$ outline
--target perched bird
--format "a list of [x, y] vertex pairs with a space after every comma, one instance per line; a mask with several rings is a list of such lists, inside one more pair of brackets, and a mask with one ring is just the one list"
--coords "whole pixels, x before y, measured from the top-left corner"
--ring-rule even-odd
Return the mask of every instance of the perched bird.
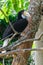
[[[28, 19], [30, 16], [28, 12], [24, 10], [22, 10], [18, 13], [18, 17], [16, 21], [17, 22], [15, 22], [12, 24], [15, 30], [19, 33], [23, 32], [23, 31], [26, 27], [28, 24]], [[14, 32], [9, 24], [8, 26], [5, 30], [3, 34], [2, 38], [4, 38], [11, 34], [14, 34]], [[10, 35], [9, 37], [11, 37]]]
[[[22, 10], [18, 13], [18, 17], [15, 23], [12, 24], [15, 30], [19, 33], [21, 33], [19, 35], [23, 32], [26, 27], [27, 27], [30, 16], [30, 15], [27, 11], [23, 10]], [[14, 32], [10, 26], [9, 24], [8, 26], [4, 32], [3, 35], [2, 39], [3, 38], [4, 38], [11, 34], [14, 34]], [[13, 35], [10, 36], [6, 39], [5, 39], [3, 43], [3, 47], [6, 47], [8, 44], [10, 40], [9, 38]], [[5, 50], [3, 51], [1, 52], [4, 53], [7, 51]]]
[[[25, 29], [29, 23], [29, 19], [31, 18], [30, 14], [26, 11], [25, 10], [21, 10], [18, 14], [18, 17], [15, 23], [12, 24], [16, 32], [17, 31], [19, 34], [20, 32], [19, 37], [20, 35]], [[8, 26], [4, 32], [3, 35], [2, 39], [3, 38], [4, 38], [11, 34], [14, 34], [14, 32], [9, 24]], [[6, 47], [8, 44], [10, 40], [9, 38], [13, 35], [10, 36], [6, 39], [5, 39], [3, 43], [3, 47]], [[2, 51], [2, 53], [6, 52], [6, 50], [4, 51]]]

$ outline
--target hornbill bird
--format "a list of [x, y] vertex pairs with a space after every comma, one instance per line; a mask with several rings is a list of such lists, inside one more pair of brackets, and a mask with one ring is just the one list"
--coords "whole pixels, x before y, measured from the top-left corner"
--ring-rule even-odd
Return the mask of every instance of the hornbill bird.
[[[29, 21], [31, 18], [30, 14], [26, 11], [25, 10], [21, 10], [18, 14], [18, 18], [17, 18], [16, 22], [15, 22], [12, 24], [16, 32], [17, 31], [19, 34], [20, 32], [19, 37], [20, 35], [25, 29], [28, 25], [29, 23]], [[4, 38], [11, 34], [14, 34], [14, 32], [10, 26], [9, 24], [8, 26], [5, 30], [3, 34], [2, 38]], [[9, 39], [12, 35], [10, 36], [8, 36], [10, 37], [4, 40], [3, 47], [6, 47], [8, 45]]]
[[[27, 11], [23, 10], [21, 10], [18, 14], [18, 16], [16, 22], [13, 22], [12, 24], [16, 32], [17, 31], [19, 33], [23, 32], [26, 27], [28, 24], [28, 19], [30, 16], [30, 15]], [[14, 32], [9, 24], [8, 26], [5, 30], [3, 34], [2, 38], [4, 38], [11, 34], [11, 33], [14, 34]], [[10, 37], [11, 37], [11, 36], [10, 35]]]
[[[20, 12], [18, 12], [18, 16], [16, 22], [13, 23], [12, 25], [13, 25], [13, 28], [15, 29], [15, 31], [17, 31], [19, 34], [14, 37], [20, 36], [21, 34], [25, 29], [28, 25], [29, 24], [29, 21], [31, 18], [30, 14], [26, 11], [25, 10], [21, 10]], [[8, 25], [8, 27], [5, 30], [3, 34], [2, 38], [4, 38], [8, 36], [9, 36], [7, 39], [4, 40], [4, 42], [3, 42], [3, 47], [6, 47], [8, 44], [9, 43], [9, 39], [12, 36], [12, 34], [14, 34], [14, 31], [12, 29], [10, 25]], [[6, 52], [6, 51], [2, 51], [2, 52]], [[11, 34], [11, 35], [10, 34]], [[10, 36], [9, 35], [10, 35]]]

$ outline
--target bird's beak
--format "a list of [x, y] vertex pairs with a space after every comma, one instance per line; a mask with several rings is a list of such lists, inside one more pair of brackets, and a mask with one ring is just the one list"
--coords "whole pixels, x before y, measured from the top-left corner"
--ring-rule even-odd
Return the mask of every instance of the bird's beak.
[[27, 18], [31, 17], [29, 13], [26, 11], [24, 11], [23, 14], [26, 18], [29, 17]]
[[24, 19], [27, 19], [29, 22], [31, 20], [31, 16], [28, 11], [24, 11], [22, 15], [23, 20]]
[[28, 21], [32, 21], [31, 14], [30, 16], [29, 12], [25, 11], [24, 10], [23, 15]]

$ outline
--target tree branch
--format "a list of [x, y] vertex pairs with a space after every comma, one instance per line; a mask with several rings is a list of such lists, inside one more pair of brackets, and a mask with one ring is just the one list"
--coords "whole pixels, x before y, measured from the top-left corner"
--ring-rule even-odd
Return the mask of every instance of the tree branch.
[[38, 38], [28, 39], [25, 38], [20, 41], [20, 42], [15, 45], [14, 45], [10, 48], [12, 49], [20, 45], [24, 42], [31, 41], [40, 41], [40, 40], [43, 35], [43, 31]]
[[5, 50], [9, 49], [13, 49], [13, 48], [17, 47], [17, 46], [22, 44], [22, 42], [31, 41], [39, 41], [43, 35], [43, 31], [37, 39], [33, 38], [34, 39], [26, 39], [26, 37], [22, 37], [11, 45], [10, 45], [6, 47], [0, 47], [0, 51], [3, 51], [5, 48]]
[[20, 52], [31, 51], [43, 51], [43, 47], [41, 48], [32, 48], [34, 49], [31, 48], [27, 49], [29, 48], [23, 49], [18, 49], [6, 52], [7, 53], [0, 53], [0, 58], [5, 57], [7, 55], [11, 55], [10, 58], [13, 54], [17, 54], [15, 55], [19, 54], [16, 52]]

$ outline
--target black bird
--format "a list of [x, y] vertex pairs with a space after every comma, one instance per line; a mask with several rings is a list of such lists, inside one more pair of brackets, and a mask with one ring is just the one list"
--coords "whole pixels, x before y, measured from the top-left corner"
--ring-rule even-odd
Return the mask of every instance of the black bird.
[[[19, 13], [18, 11], [18, 17], [15, 23], [12, 24], [15, 30], [19, 33], [23, 32], [26, 27], [28, 24], [28, 19], [30, 15], [27, 11], [23, 10], [22, 9]], [[2, 38], [4, 38], [11, 34], [15, 34], [14, 33], [11, 27], [10, 26], [9, 24], [8, 26], [4, 32]], [[9, 37], [11, 37], [10, 35]]]
[[[20, 32], [19, 37], [20, 35], [25, 29], [29, 23], [30, 15], [27, 11], [23, 10], [22, 10], [18, 13], [18, 17], [15, 23], [12, 24], [15, 30], [16, 30], [19, 34]], [[4, 38], [11, 34], [15, 34], [14, 33], [11, 27], [10, 28], [10, 24], [6, 29], [3, 34], [3, 38]], [[3, 45], [3, 47], [6, 47], [10, 41], [10, 37], [12, 36], [8, 37], [8, 38], [4, 40]], [[5, 50], [3, 51], [1, 52], [4, 53], [7, 51]]]

